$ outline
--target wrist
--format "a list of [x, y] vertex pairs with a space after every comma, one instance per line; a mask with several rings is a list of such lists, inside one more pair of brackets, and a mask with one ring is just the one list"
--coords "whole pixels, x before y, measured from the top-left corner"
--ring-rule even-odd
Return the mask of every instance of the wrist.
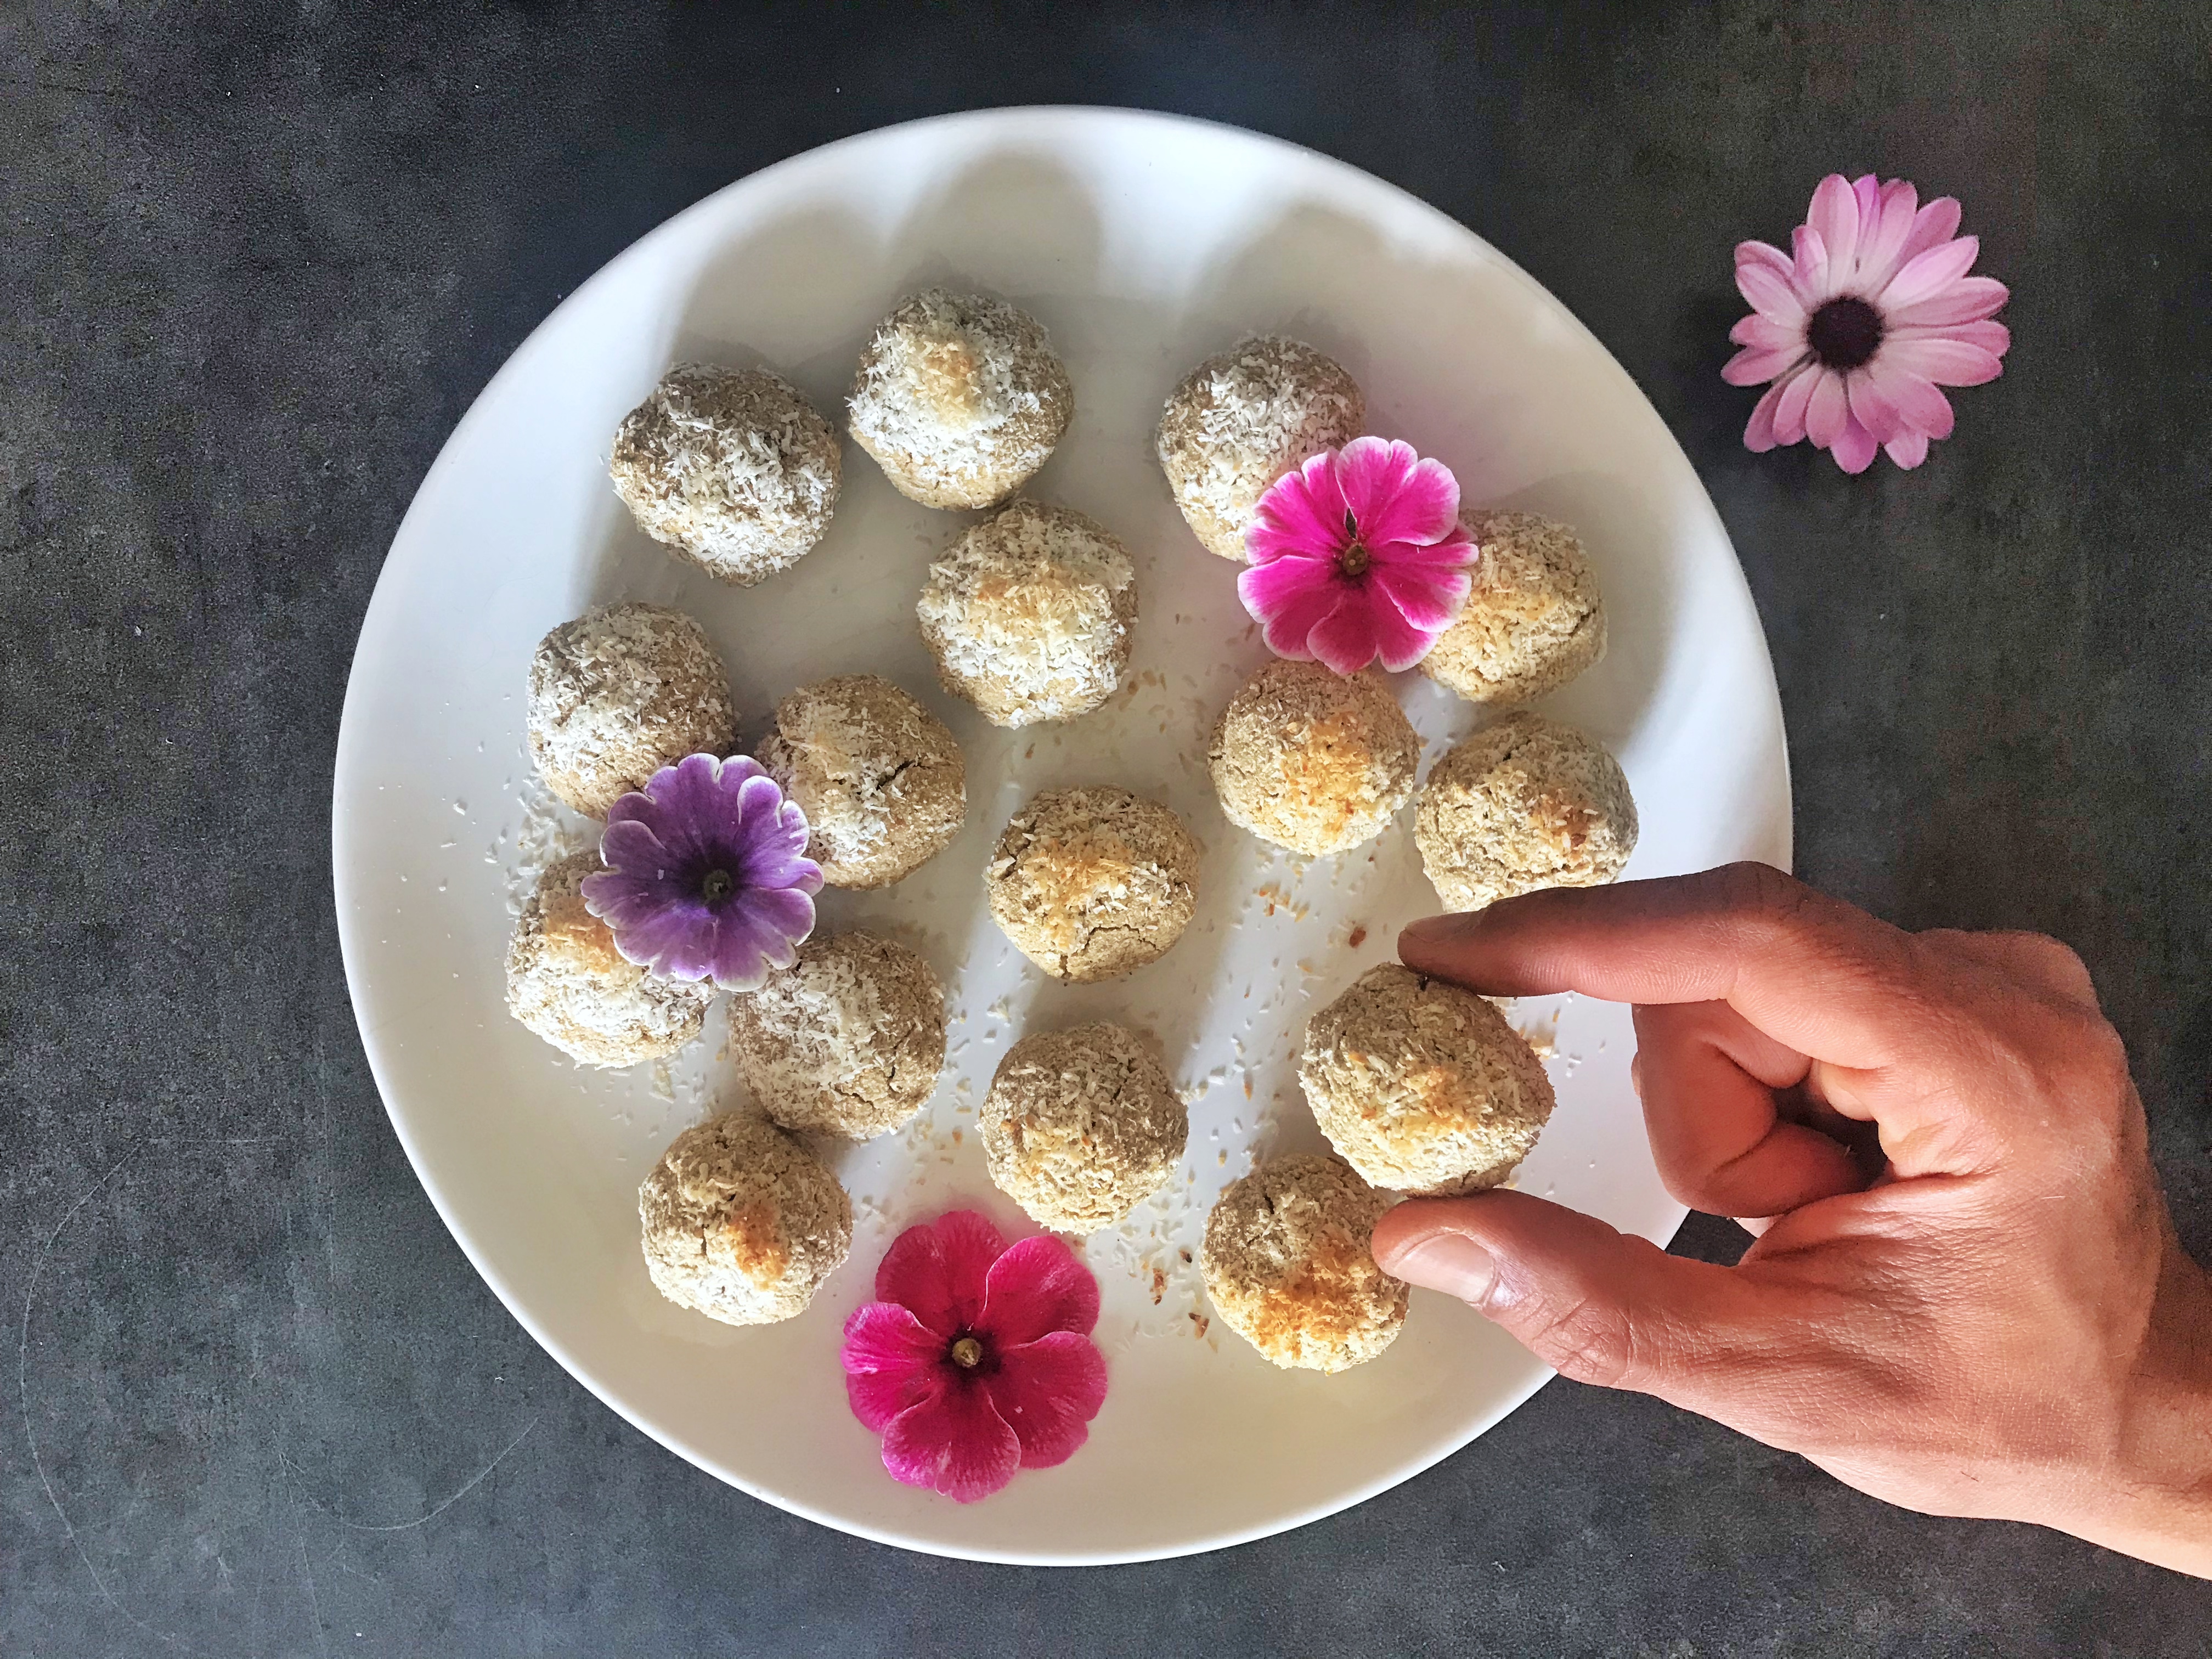
[[2212, 1579], [2212, 1279], [2170, 1237], [2150, 1322], [2123, 1410], [2116, 1468], [2106, 1489], [2093, 1500], [2088, 1524], [2067, 1528], [2086, 1538], [2170, 1568]]

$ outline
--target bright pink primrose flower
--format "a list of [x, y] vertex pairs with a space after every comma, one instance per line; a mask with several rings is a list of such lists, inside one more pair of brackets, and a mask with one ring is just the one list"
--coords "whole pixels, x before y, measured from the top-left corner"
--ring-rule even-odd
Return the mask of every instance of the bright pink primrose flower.
[[1794, 258], [1759, 240], [1739, 243], [1735, 254], [1737, 286], [1755, 311], [1732, 329], [1730, 338], [1743, 348], [1723, 369], [1723, 379], [1738, 386], [1771, 382], [1748, 421], [1743, 441], [1755, 453], [1808, 438], [1851, 474], [1868, 468], [1878, 443], [1900, 468], [1917, 467], [1931, 441], [1951, 434], [1954, 411], [1940, 387], [1979, 385], [1998, 377], [2011, 336], [1992, 316], [2009, 298], [2002, 283], [1967, 274], [1978, 252], [1978, 238], [1955, 236], [1962, 212], [1956, 199], [1943, 197], [1922, 206], [1910, 181], [1831, 174], [1814, 191], [1807, 222], [1794, 232]]
[[1476, 545], [1457, 520], [1460, 489], [1451, 472], [1438, 461], [1421, 459], [1408, 444], [1363, 435], [1341, 448], [1316, 454], [1273, 484], [1261, 498], [1245, 543], [1250, 562], [1238, 577], [1238, 592], [1272, 651], [1286, 659], [1321, 661], [1339, 675], [1351, 675], [1378, 659], [1392, 672], [1412, 667], [1455, 618], [1469, 592]]
[[866, 1428], [882, 1433], [884, 1466], [898, 1480], [971, 1503], [1002, 1488], [1020, 1468], [1048, 1468], [1063, 1462], [1085, 1443], [1107, 1390], [1105, 1362], [1091, 1338], [1101, 1306], [1097, 1280], [1063, 1241], [1047, 1235], [1008, 1244], [988, 1219], [975, 1212], [956, 1211], [902, 1233], [878, 1265], [875, 1302], [857, 1310], [846, 1322], [842, 1357], [852, 1409]]

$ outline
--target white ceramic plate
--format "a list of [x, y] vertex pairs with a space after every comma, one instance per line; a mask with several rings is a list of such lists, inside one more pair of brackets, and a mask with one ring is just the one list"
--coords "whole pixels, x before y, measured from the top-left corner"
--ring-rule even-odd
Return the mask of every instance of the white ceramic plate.
[[[957, 116], [866, 135], [792, 160], [725, 189], [639, 241], [562, 304], [499, 373], [451, 437], [402, 524], [364, 623], [343, 712], [333, 805], [337, 916], [363, 1042], [400, 1139], [454, 1237], [515, 1316], [582, 1382], [644, 1431], [725, 1481], [823, 1523], [919, 1550], [1009, 1562], [1092, 1563], [1163, 1557], [1265, 1535], [1360, 1501], [1462, 1447], [1534, 1391], [1547, 1373], [1463, 1306], [1417, 1292], [1404, 1334], [1381, 1359], [1336, 1378], [1276, 1370], [1215, 1321], [1189, 1262], [1213, 1195], [1262, 1152], [1319, 1146], [1291, 1060], [1306, 1016], [1389, 951], [1398, 926], [1435, 908], [1403, 816], [1378, 842], [1339, 860], [1291, 861], [1225, 824], [1206, 781], [1204, 739], [1216, 712], [1264, 653], [1235, 599], [1232, 567], [1200, 550], [1171, 507], [1148, 442], [1163, 398], [1196, 361], [1256, 329], [1297, 334], [1342, 361], [1368, 392], [1372, 426], [1451, 465], [1472, 501], [1545, 511], [1581, 527], [1611, 608], [1610, 656], [1547, 707], [1609, 744], [1632, 779], [1644, 826], [1630, 875], [1651, 877], [1747, 856], [1787, 863], [1790, 817], [1783, 726], [1759, 626], [1723, 527], [1686, 459], [1626, 374], [1556, 301], [1473, 234], [1402, 192], [1335, 161], [1244, 132], [1148, 114], [1045, 108]], [[504, 1013], [501, 963], [514, 908], [532, 872], [587, 826], [548, 804], [524, 751], [524, 682], [532, 646], [550, 627], [619, 596], [678, 604], [705, 622], [732, 666], [750, 741], [785, 691], [833, 672], [879, 671], [921, 695], [950, 722], [969, 754], [970, 819], [963, 836], [912, 878], [876, 895], [825, 895], [824, 925], [884, 927], [921, 948], [949, 984], [952, 1062], [931, 1108], [909, 1132], [832, 1155], [859, 1215], [854, 1256], [798, 1321], [742, 1331], [679, 1310], [654, 1294], [638, 1252], [635, 1187], [672, 1135], [735, 1094], [716, 1021], [677, 1066], [579, 1071]], [[603, 465], [617, 421], [677, 361], [773, 364], [834, 416], [869, 328], [905, 294], [939, 280], [998, 292], [1044, 321], [1078, 387], [1077, 416], [1032, 491], [1096, 515], [1137, 554], [1141, 612], [1129, 682], [1108, 709], [1079, 722], [1006, 734], [937, 690], [912, 615], [929, 556], [971, 519], [908, 503], [852, 445], [832, 532], [796, 569], [749, 592], [724, 588], [670, 558], [631, 525]], [[988, 1183], [971, 1124], [999, 1055], [1024, 1029], [1113, 1017], [1156, 1031], [1192, 1103], [1189, 1153], [1172, 1188], [1086, 1248], [1103, 1288], [1111, 1391], [1084, 1451], [968, 1507], [894, 1484], [843, 1401], [838, 1331], [898, 1229], [961, 1202], [1032, 1231]], [[1112, 781], [1167, 800], [1206, 845], [1198, 919], [1164, 960], [1121, 981], [1074, 989], [1048, 982], [999, 936], [981, 901], [984, 858], [1013, 806], [1039, 787]], [[1520, 1024], [1554, 1039], [1560, 1109], [1518, 1183], [1662, 1242], [1683, 1217], [1656, 1181], [1626, 1077], [1632, 1041], [1624, 1010], [1582, 1002], [1520, 1008]], [[1434, 755], [1480, 722], [1467, 707], [1413, 675], [1397, 688]]]

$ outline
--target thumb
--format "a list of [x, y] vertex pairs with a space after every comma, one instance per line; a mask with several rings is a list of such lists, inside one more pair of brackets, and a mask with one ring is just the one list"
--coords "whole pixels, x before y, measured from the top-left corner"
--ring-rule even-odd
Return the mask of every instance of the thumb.
[[1458, 1297], [1493, 1321], [1554, 1370], [1578, 1382], [1649, 1393], [1708, 1414], [1724, 1415], [1778, 1326], [1769, 1293], [1726, 1267], [1671, 1257], [1652, 1244], [1571, 1209], [1516, 1192], [1495, 1191], [1466, 1198], [1409, 1200], [1389, 1210], [1376, 1224], [1371, 1249], [1379, 1266], [1397, 1278]]

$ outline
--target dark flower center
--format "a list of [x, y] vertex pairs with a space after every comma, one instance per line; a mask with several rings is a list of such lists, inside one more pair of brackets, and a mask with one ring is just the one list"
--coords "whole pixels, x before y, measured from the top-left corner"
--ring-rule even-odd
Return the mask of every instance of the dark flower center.
[[971, 1334], [957, 1339], [951, 1346], [951, 1358], [963, 1369], [972, 1369], [979, 1365], [984, 1356], [984, 1350], [981, 1342]]
[[1865, 300], [1850, 296], [1838, 296], [1826, 302], [1811, 315], [1807, 331], [1808, 346], [1824, 367], [1845, 371], [1858, 368], [1874, 357], [1885, 332], [1881, 314]]
[[708, 903], [717, 902], [729, 896], [736, 886], [735, 878], [726, 869], [714, 868], [707, 872], [701, 883], [702, 896]]
[[1364, 545], [1355, 541], [1340, 554], [1337, 562], [1340, 574], [1347, 578], [1356, 579], [1363, 575], [1370, 566], [1371, 556]]

